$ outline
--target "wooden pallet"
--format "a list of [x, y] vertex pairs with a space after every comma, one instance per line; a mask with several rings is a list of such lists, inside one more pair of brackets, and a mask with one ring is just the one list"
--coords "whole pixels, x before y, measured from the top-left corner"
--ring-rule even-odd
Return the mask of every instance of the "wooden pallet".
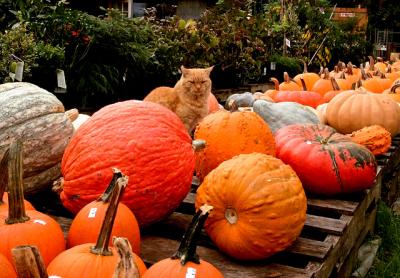
[[[381, 187], [388, 188], [383, 182], [386, 176], [393, 175], [393, 165], [389, 162], [400, 160], [400, 151], [398, 147], [400, 143], [400, 137], [396, 137], [388, 153], [378, 157], [378, 172], [374, 188], [369, 190], [340, 198], [326, 199], [308, 196], [307, 216], [305, 225], [300, 236], [293, 245], [286, 250], [264, 261], [252, 262], [242, 262], [236, 261], [220, 252], [203, 230], [199, 242], [198, 253], [202, 259], [210, 262], [222, 271], [225, 277], [350, 277], [357, 262], [357, 252], [367, 235], [373, 234], [377, 210], [377, 203], [381, 196]], [[194, 178], [191, 191], [173, 214], [162, 222], [153, 225], [142, 231], [141, 250], [140, 256], [149, 266], [160, 260], [171, 256], [177, 249], [184, 232], [189, 224], [194, 213], [195, 192], [198, 184]], [[70, 218], [53, 216], [61, 225], [66, 235], [71, 222]]]

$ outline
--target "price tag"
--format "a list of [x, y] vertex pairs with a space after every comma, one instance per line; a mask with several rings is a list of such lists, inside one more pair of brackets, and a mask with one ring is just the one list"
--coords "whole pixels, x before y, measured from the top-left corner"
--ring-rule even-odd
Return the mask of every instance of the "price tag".
[[18, 61], [20, 62], [17, 62], [15, 73], [15, 80], [20, 81], [22, 81], [23, 75], [24, 62], [22, 61]]
[[65, 89], [67, 88], [66, 84], [65, 75], [63, 70], [57, 69], [56, 74], [57, 72], [57, 86], [60, 88]]
[[188, 267], [186, 273], [185, 278], [195, 278], [196, 276], [196, 269], [194, 268]]
[[97, 208], [91, 208], [88, 215], [88, 218], [94, 218], [96, 216]]

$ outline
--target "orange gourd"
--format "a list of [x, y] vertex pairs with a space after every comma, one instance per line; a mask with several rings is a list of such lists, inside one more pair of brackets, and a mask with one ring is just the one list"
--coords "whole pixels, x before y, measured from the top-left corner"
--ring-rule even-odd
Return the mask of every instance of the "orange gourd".
[[270, 81], [273, 82], [274, 85], [274, 89], [267, 90], [264, 92], [264, 96], [265, 95], [271, 98], [272, 99], [274, 99], [275, 95], [279, 92], [279, 83], [278, 79], [274, 78], [270, 78]]
[[142, 278], [185, 278], [189, 277], [204, 278], [223, 278], [222, 273], [215, 267], [211, 264], [205, 261], [200, 259], [196, 253], [196, 245], [197, 239], [205, 222], [210, 210], [212, 209], [212, 206], [204, 205], [199, 208], [185, 234], [182, 240], [178, 250], [171, 258], [160, 261], [150, 267], [145, 273]]
[[356, 143], [360, 144], [366, 147], [375, 155], [383, 154], [388, 151], [391, 145], [391, 135], [389, 131], [382, 127], [378, 125], [372, 125], [353, 132], [350, 136], [351, 140]]
[[[111, 198], [111, 195], [116, 185], [116, 181], [119, 177], [123, 177], [119, 169], [113, 168], [114, 174], [108, 187], [102, 195], [96, 200], [90, 203], [81, 209], [72, 221], [67, 238], [67, 247], [70, 248], [77, 245], [95, 242], [97, 238], [107, 209]], [[127, 238], [133, 246], [133, 253], [140, 254], [140, 234], [138, 222], [130, 209], [122, 203], [119, 203], [112, 230], [111, 237], [122, 237]], [[113, 244], [110, 237], [109, 245]]]
[[[59, 254], [49, 265], [47, 269], [49, 276], [52, 275], [64, 278], [70, 278], [83, 277], [87, 278], [108, 277], [112, 277], [113, 274], [119, 260], [117, 252], [114, 247], [109, 247], [109, 241], [119, 201], [124, 190], [128, 182], [127, 176], [123, 176], [116, 181], [117, 183], [111, 198], [110, 203], [105, 214], [100, 232], [98, 237], [96, 243], [87, 243], [75, 246]], [[133, 252], [133, 259], [141, 275], [146, 271], [146, 267], [141, 259]]]
[[262, 118], [252, 111], [237, 111], [233, 112], [223, 111], [219, 111], [205, 117], [197, 127], [194, 135], [195, 139], [202, 139], [206, 141], [206, 146], [203, 150], [196, 152], [196, 175], [202, 180], [209, 172], [215, 168], [222, 162], [231, 158], [236, 155], [244, 153], [258, 152], [273, 155], [275, 155], [275, 141], [272, 133], [269, 127]]
[[279, 84], [279, 90], [282, 91], [298, 91], [302, 90], [302, 87], [299, 85], [293, 80], [292, 80], [287, 72], [284, 72], [284, 80], [283, 82]]
[[20, 245], [35, 245], [39, 249], [44, 261], [45, 265], [48, 265], [52, 259], [65, 249], [65, 241], [63, 233], [59, 224], [52, 218], [35, 210], [26, 211], [22, 201], [23, 199], [23, 186], [22, 141], [18, 141], [10, 143], [8, 168], [9, 208], [8, 213], [4, 211], [0, 213], [0, 233], [1, 237], [0, 244], [0, 253], [6, 256], [9, 261], [12, 261], [11, 249]]
[[367, 126], [374, 125], [380, 125], [386, 129], [394, 136], [400, 131], [400, 106], [388, 96], [384, 94], [376, 94], [361, 90], [355, 91], [350, 90], [341, 93], [333, 98], [328, 104], [326, 114], [327, 123], [339, 132], [343, 134], [348, 134]]
[[337, 95], [345, 90], [340, 89], [339, 85], [337, 84], [337, 80], [333, 78], [331, 78], [331, 79], [333, 90], [327, 92], [323, 95], [321, 103], [327, 103]]
[[386, 78], [384, 74], [380, 73], [378, 73], [378, 75], [374, 77], [368, 75], [363, 72], [362, 77], [362, 87], [366, 89], [368, 91], [374, 93], [381, 93], [385, 90], [391, 87], [392, 82], [390, 79]]
[[329, 74], [328, 69], [325, 69], [324, 72], [324, 77], [315, 82], [315, 83], [311, 90], [312, 91], [316, 92], [323, 96], [323, 95], [329, 91], [330, 91], [334, 90]]
[[283, 250], [292, 244], [300, 234], [306, 219], [307, 200], [301, 182], [292, 168], [276, 158], [265, 154], [257, 153], [239, 155], [222, 163], [215, 169], [208, 174], [198, 189], [195, 202], [196, 209], [205, 204], [213, 205], [213, 210], [206, 222], [205, 227], [206, 232], [220, 250], [234, 258], [241, 260], [257, 260], [267, 258]]

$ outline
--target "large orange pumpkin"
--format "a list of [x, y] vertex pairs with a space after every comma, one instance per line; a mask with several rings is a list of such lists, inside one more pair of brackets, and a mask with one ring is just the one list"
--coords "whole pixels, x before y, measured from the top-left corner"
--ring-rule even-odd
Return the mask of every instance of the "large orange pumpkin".
[[[128, 181], [127, 176], [123, 177], [117, 179], [117, 183], [111, 198], [110, 203], [105, 214], [101, 228], [96, 243], [87, 243], [75, 246], [61, 253], [53, 260], [52, 260], [47, 269], [49, 276], [53, 275], [58, 277], [67, 278], [83, 277], [87, 278], [112, 277], [118, 262], [119, 258], [117, 251], [114, 247], [109, 247], [109, 241], [119, 201]], [[132, 253], [133, 259], [141, 275], [146, 271], [146, 267], [141, 259], [134, 253]]]
[[11, 264], [5, 256], [0, 253], [0, 278], [17, 278], [17, 275], [12, 264]]
[[339, 132], [343, 134], [348, 134], [367, 126], [374, 125], [379, 125], [387, 129], [394, 137], [400, 130], [400, 106], [388, 96], [384, 94], [377, 94], [361, 91], [345, 91], [334, 97], [328, 104], [326, 111], [326, 115], [327, 123]]
[[23, 178], [22, 145], [21, 141], [17, 141], [10, 144], [8, 173], [9, 199], [9, 208], [8, 213], [4, 211], [0, 213], [0, 233], [1, 237], [0, 244], [0, 253], [6, 256], [9, 261], [12, 261], [11, 249], [20, 245], [35, 245], [39, 249], [44, 261], [47, 266], [53, 258], [65, 249], [65, 242], [63, 233], [60, 226], [55, 220], [48, 216], [35, 210], [26, 211], [22, 201], [23, 199]]
[[239, 260], [254, 260], [263, 259], [283, 250], [292, 244], [299, 235], [306, 220], [306, 197], [301, 182], [292, 168], [276, 158], [265, 154], [257, 153], [239, 155], [222, 163], [215, 169], [208, 174], [198, 189], [195, 204], [197, 209], [204, 204], [212, 205], [213, 209], [205, 225], [206, 232], [221, 251]]
[[331, 195], [342, 193], [359, 191], [369, 188], [373, 186], [376, 174], [376, 163], [374, 155], [366, 148], [353, 142], [349, 137], [338, 133], [331, 127], [325, 125], [305, 124], [297, 124], [284, 127], [277, 131], [275, 134], [277, 145], [277, 157], [292, 167], [299, 177], [306, 191], [317, 194]]
[[264, 122], [262, 118], [252, 111], [239, 111], [233, 112], [223, 111], [219, 111], [205, 117], [196, 128], [195, 135], [195, 139], [202, 139], [206, 141], [206, 147], [202, 150], [196, 153], [196, 174], [202, 180], [209, 172], [215, 168], [222, 162], [229, 159], [238, 154], [245, 153], [258, 152], [273, 155], [275, 155], [275, 143], [273, 135], [268, 125]]
[[188, 228], [182, 240], [177, 252], [170, 258], [162, 260], [153, 265], [147, 270], [142, 278], [185, 278], [189, 277], [204, 278], [222, 278], [223, 276], [219, 270], [211, 264], [205, 261], [200, 259], [196, 253], [196, 248], [197, 240], [206, 219], [212, 207], [207, 205], [202, 205], [193, 218], [192, 222]]
[[[114, 173], [113, 177], [109, 185], [103, 194], [96, 200], [88, 204], [80, 210], [73, 220], [70, 227], [67, 238], [67, 247], [69, 248], [81, 244], [95, 242], [97, 238], [111, 198], [111, 194], [116, 186], [116, 180], [123, 175], [118, 169], [113, 169]], [[140, 233], [138, 224], [136, 218], [130, 209], [126, 205], [119, 203], [112, 230], [111, 237], [122, 237], [127, 238], [130, 242], [134, 253], [139, 254], [140, 252]], [[110, 238], [109, 244], [112, 245], [112, 238]]]
[[76, 132], [66, 149], [62, 161], [62, 173], [64, 177], [63, 191], [60, 196], [64, 206], [75, 214], [85, 205], [99, 197], [106, 187], [113, 174], [110, 168], [116, 167], [130, 178], [128, 187], [121, 201], [132, 210], [141, 226], [150, 224], [160, 220], [174, 211], [187, 194], [190, 188], [195, 164], [195, 157], [191, 139], [182, 122], [175, 113], [164, 107], [155, 103], [131, 100], [108, 105], [92, 115]]

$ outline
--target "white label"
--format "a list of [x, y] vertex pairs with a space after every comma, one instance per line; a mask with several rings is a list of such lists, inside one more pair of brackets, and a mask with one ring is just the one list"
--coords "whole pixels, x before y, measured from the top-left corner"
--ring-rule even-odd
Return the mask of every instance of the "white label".
[[46, 225], [47, 223], [45, 221], [38, 219], [37, 219], [33, 221], [33, 223], [37, 223], [42, 225]]
[[97, 208], [91, 208], [88, 215], [88, 218], [94, 218], [96, 216]]
[[188, 267], [187, 270], [185, 278], [195, 278], [196, 276], [196, 269], [194, 268]]
[[290, 40], [289, 39], [285, 39], [286, 46], [289, 47], [290, 47]]
[[17, 62], [15, 73], [15, 80], [20, 81], [22, 81], [23, 73], [24, 63], [23, 61], [21, 62]]
[[67, 88], [66, 84], [65, 75], [63, 70], [57, 69], [57, 86], [60, 88], [66, 89]]

